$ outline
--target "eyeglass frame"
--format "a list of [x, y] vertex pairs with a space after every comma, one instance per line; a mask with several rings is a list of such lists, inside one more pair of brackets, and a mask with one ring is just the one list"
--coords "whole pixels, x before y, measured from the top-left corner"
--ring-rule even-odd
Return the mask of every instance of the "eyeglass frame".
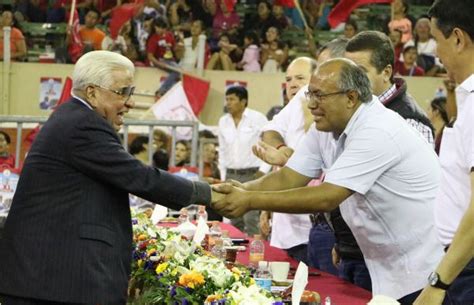
[[304, 92], [305, 96], [308, 100], [314, 101], [320, 103], [324, 97], [326, 97], [336, 95], [345, 94], [352, 90], [346, 90], [335, 92], [323, 94], [317, 94], [313, 91], [310, 91], [308, 88], [308, 90]]
[[120, 88], [121, 91], [115, 90], [109, 88], [103, 87], [99, 85], [95, 84], [92, 85], [94, 86], [109, 91], [125, 98], [127, 99], [123, 102], [126, 103], [127, 103], [132, 95], [134, 94], [135, 86], [129, 86]]

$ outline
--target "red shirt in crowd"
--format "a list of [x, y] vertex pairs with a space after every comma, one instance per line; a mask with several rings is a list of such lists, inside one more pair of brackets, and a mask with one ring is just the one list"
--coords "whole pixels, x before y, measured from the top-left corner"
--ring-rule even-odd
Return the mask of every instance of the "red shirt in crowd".
[[146, 47], [147, 54], [151, 52], [157, 60], [163, 59], [170, 60], [175, 60], [173, 52], [176, 43], [174, 37], [172, 33], [167, 31], [160, 35], [155, 33], [150, 38], [147, 43], [147, 49]]
[[407, 69], [404, 64], [403, 62], [397, 61], [395, 65], [395, 72], [403, 76], [424, 76], [425, 72], [421, 67], [415, 66], [412, 67]]
[[10, 168], [11, 169], [15, 168], [15, 158], [13, 155], [9, 154], [8, 156], [4, 157], [5, 156], [0, 156], [0, 170], [2, 170], [6, 168]]

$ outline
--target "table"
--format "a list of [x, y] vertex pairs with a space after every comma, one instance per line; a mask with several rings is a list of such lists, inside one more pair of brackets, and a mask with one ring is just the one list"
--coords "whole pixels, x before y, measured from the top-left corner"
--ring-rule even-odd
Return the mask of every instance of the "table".
[[[326, 273], [312, 268], [310, 268], [310, 272], [316, 271], [322, 275], [316, 276], [309, 276], [308, 281], [307, 290], [317, 291], [320, 295], [322, 301], [329, 295], [331, 298], [332, 304], [341, 305], [366, 305], [372, 296], [371, 292], [356, 286], [331, 274]], [[287, 255], [286, 251], [270, 246], [269, 241], [263, 241], [265, 245], [265, 252], [264, 257], [266, 261], [285, 261], [290, 262], [290, 266], [296, 269], [298, 265], [297, 261]], [[246, 238], [250, 240], [245, 234], [236, 228], [229, 224], [222, 223], [221, 226], [222, 230], [228, 230], [230, 238]], [[248, 264], [249, 250], [248, 246], [245, 252], [239, 252], [237, 256], [237, 261], [246, 265]]]
[[[365, 290], [335, 276], [312, 268], [310, 268], [310, 272], [317, 272], [321, 274], [317, 276], [309, 276], [308, 281], [307, 290], [315, 291], [319, 293], [322, 301], [329, 295], [333, 304], [338, 305], [365, 305], [372, 297], [371, 292]], [[264, 257], [266, 261], [285, 261], [290, 262], [290, 266], [297, 269], [298, 262], [287, 255], [286, 251], [270, 246], [269, 241], [263, 241], [265, 245], [265, 252]], [[229, 237], [238, 239], [245, 238], [251, 241], [252, 239], [247, 236], [241, 231], [230, 224], [221, 223], [221, 229], [229, 231]], [[237, 262], [248, 266], [249, 248], [247, 244], [246, 251], [238, 252], [237, 257]], [[165, 224], [162, 226], [170, 227], [177, 226], [175, 225]]]

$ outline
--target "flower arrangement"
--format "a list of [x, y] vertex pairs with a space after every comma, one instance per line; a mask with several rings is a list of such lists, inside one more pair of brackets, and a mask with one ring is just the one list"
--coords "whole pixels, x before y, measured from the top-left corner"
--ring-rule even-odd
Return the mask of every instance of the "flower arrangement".
[[130, 284], [130, 302], [135, 305], [161, 304], [180, 305], [201, 305], [205, 304], [214, 305], [244, 305], [251, 304], [272, 305], [274, 301], [271, 295], [258, 287], [247, 269], [243, 266], [234, 266], [228, 270], [224, 262], [212, 256], [200, 246], [184, 238], [178, 233], [171, 229], [154, 227], [145, 214], [135, 214], [132, 220], [134, 231], [134, 243], [132, 267], [132, 274]]

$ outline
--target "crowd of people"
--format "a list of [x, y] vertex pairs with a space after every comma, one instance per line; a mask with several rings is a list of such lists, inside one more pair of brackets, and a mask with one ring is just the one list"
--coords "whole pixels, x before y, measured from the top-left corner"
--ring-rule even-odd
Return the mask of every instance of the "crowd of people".
[[[189, 141], [179, 140], [171, 150], [171, 137], [163, 130], [155, 130], [152, 141], [145, 136], [135, 136], [129, 147], [130, 155], [124, 151], [118, 137], [108, 124], [119, 131], [125, 113], [134, 106], [130, 89], [118, 94], [114, 88], [131, 88], [133, 65], [131, 60], [111, 52], [90, 52], [79, 59], [74, 72], [74, 99], [57, 111], [77, 121], [79, 127], [69, 126], [68, 135], [58, 134], [57, 127], [67, 123], [55, 113], [43, 128], [26, 160], [18, 188], [0, 245], [0, 265], [7, 273], [0, 273], [0, 295], [4, 295], [5, 305], [25, 303], [22, 297], [72, 302], [122, 302], [125, 296], [96, 288], [106, 284], [124, 286], [125, 275], [117, 276], [117, 282], [99, 276], [77, 286], [94, 285], [98, 295], [77, 294], [58, 282], [61, 293], [70, 291], [69, 299], [54, 291], [30, 290], [17, 274], [18, 260], [48, 266], [44, 261], [30, 255], [27, 251], [37, 244], [26, 236], [35, 228], [54, 236], [49, 230], [50, 222], [41, 223], [27, 212], [37, 204], [47, 219], [59, 218], [66, 210], [53, 211], [49, 205], [71, 195], [64, 193], [72, 188], [63, 177], [63, 172], [92, 190], [97, 200], [95, 210], [106, 219], [106, 226], [119, 229], [122, 246], [126, 249], [127, 226], [123, 206], [115, 220], [106, 214], [113, 199], [124, 204], [127, 193], [176, 209], [194, 202], [205, 203], [217, 213], [230, 218], [234, 225], [249, 235], [261, 233], [269, 239], [271, 245], [283, 249], [297, 260], [340, 277], [374, 293], [390, 296], [403, 304], [429, 305], [448, 304], [462, 305], [474, 302], [473, 267], [474, 248], [472, 182], [472, 130], [470, 126], [474, 87], [474, 31], [471, 20], [472, 7], [468, 0], [437, 0], [429, 11], [430, 19], [419, 18], [412, 33], [404, 1], [394, 1], [394, 17], [388, 25], [390, 32], [358, 31], [356, 24], [346, 23], [348, 35], [331, 41], [319, 48], [316, 58], [302, 57], [291, 60], [286, 69], [286, 105], [270, 118], [253, 109], [247, 89], [241, 86], [230, 86], [225, 93], [226, 113], [220, 118], [216, 135], [206, 131], [199, 134], [203, 145], [204, 180], [211, 184], [226, 181], [212, 188], [201, 182], [188, 182], [166, 172], [170, 166], [189, 167], [191, 150]], [[422, 75], [417, 55], [433, 71], [441, 68], [441, 61], [449, 73], [443, 96], [434, 96], [426, 113], [412, 96], [400, 70]], [[111, 63], [106, 83], [83, 72], [98, 58]], [[100, 227], [101, 236], [96, 236], [81, 226], [64, 228], [83, 238], [113, 243], [110, 232]], [[231, 54], [239, 48], [231, 43], [229, 34], [215, 33], [221, 42], [224, 36], [227, 53], [215, 56], [216, 65], [229, 65]], [[9, 134], [2, 132], [0, 136], [0, 162], [11, 162]], [[70, 210], [98, 227], [102, 220], [82, 211], [80, 202], [72, 200], [68, 206]], [[245, 35], [244, 58], [253, 58], [259, 35]], [[59, 194], [51, 200], [30, 194], [30, 186]], [[267, 42], [278, 36], [271, 26], [265, 32]], [[171, 13], [170, 23], [181, 24], [179, 14]], [[58, 171], [45, 171], [41, 162], [48, 162]], [[262, 64], [238, 61], [237, 65], [257, 67]], [[64, 143], [65, 150], [56, 151], [55, 142]], [[52, 266], [59, 279], [68, 277]], [[31, 280], [38, 277], [33, 271], [24, 276]], [[128, 262], [124, 255], [120, 262], [126, 270]], [[73, 237], [70, 246], [81, 254], [77, 246]], [[51, 191], [51, 178], [60, 187]], [[41, 174], [47, 177], [45, 181], [36, 181]], [[32, 228], [21, 227], [25, 220]], [[191, 20], [191, 33], [197, 21]], [[271, 56], [277, 62], [279, 53]], [[164, 195], [159, 199], [153, 191]], [[98, 250], [88, 243], [92, 252]], [[111, 263], [106, 267], [119, 269]]]
[[[140, 4], [134, 17], [123, 24], [118, 30], [118, 34], [110, 29], [112, 11], [124, 5], [123, 1], [89, 0], [77, 3], [81, 24], [79, 35], [82, 44], [80, 54], [93, 50], [109, 50], [122, 54], [139, 66], [154, 66], [166, 69], [167, 66], [178, 67], [188, 71], [197, 67], [199, 48], [205, 48], [203, 68], [214, 70], [239, 70], [251, 72], [270, 72], [285, 71], [289, 63], [290, 50], [294, 42], [282, 40], [282, 33], [290, 28], [303, 30], [302, 18], [296, 9], [284, 6], [284, 1], [247, 1], [245, 5], [252, 5], [257, 9], [237, 15], [236, 8], [227, 6], [225, 1], [215, 0], [193, 1], [189, 0], [169, 1], [147, 0]], [[435, 55], [436, 41], [430, 36], [430, 24], [424, 16], [416, 20], [410, 15], [408, 0], [395, 0], [392, 4], [392, 16], [388, 18], [385, 29], [392, 39], [397, 53], [396, 73], [406, 76], [435, 75], [445, 70]], [[63, 23], [68, 22], [69, 2], [58, 1], [50, 5], [44, 1], [30, 0], [17, 1], [13, 8], [3, 7], [2, 26], [13, 26], [12, 39], [12, 59], [19, 60], [26, 58], [28, 41], [21, 32], [21, 21]], [[310, 28], [306, 28], [308, 53], [316, 49], [318, 42], [314, 40], [313, 30], [327, 29], [327, 13], [336, 5], [338, 1], [310, 1], [306, 0], [301, 3], [302, 13]], [[70, 62], [77, 60], [76, 51], [58, 46], [56, 52], [57, 60]], [[359, 26], [355, 20], [348, 19], [340, 35], [350, 39], [358, 32]], [[72, 28], [68, 27], [66, 46], [74, 42]], [[203, 40], [198, 39], [202, 34], [207, 35]], [[172, 77], [168, 83], [175, 82]]]

